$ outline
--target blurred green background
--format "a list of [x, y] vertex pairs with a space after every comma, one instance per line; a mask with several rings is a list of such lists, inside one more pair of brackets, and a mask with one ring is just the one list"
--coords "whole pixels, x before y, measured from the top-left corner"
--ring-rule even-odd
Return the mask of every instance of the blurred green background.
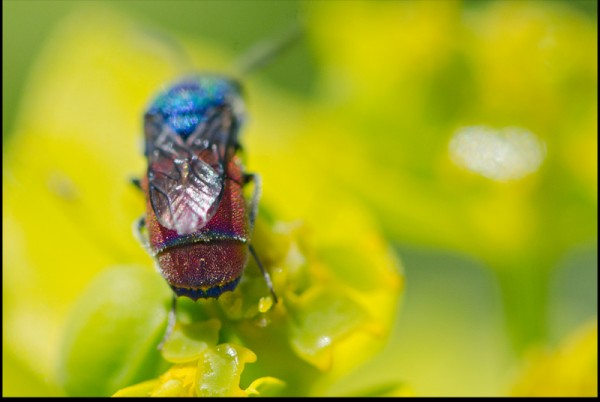
[[[274, 1], [204, 1], [200, 2], [175, 0], [169, 4], [159, 1], [132, 1], [110, 2], [111, 6], [140, 20], [164, 29], [203, 38], [225, 48], [234, 54], [241, 52], [262, 39], [272, 37], [303, 18], [302, 2], [290, 0], [284, 2]], [[3, 0], [3, 138], [11, 131], [23, 86], [36, 55], [41, 49], [48, 34], [57, 23], [80, 4], [76, 1], [57, 1]], [[314, 81], [317, 65], [306, 42], [300, 42], [259, 73], [269, 80], [298, 95], [310, 97], [314, 90]], [[563, 0], [565, 5], [581, 12], [588, 18], [596, 20], [597, 16], [597, 0]], [[473, 0], [464, 2], [464, 7], [480, 7], [491, 0]]]
[[[539, 343], [552, 346], [597, 314], [597, 175], [590, 170], [597, 168], [597, 152], [586, 146], [597, 127], [597, 1], [500, 2], [494, 1], [437, 2], [429, 7], [408, 2], [392, 3], [328, 2], [324, 5], [292, 1], [171, 1], [96, 2], [124, 14], [147, 29], [197, 39], [237, 56], [260, 40], [275, 37], [298, 21], [306, 25], [307, 35], [268, 66], [253, 74], [252, 79], [277, 89], [308, 113], [309, 121], [297, 131], [330, 133], [322, 144], [318, 135], [294, 142], [301, 150], [319, 144], [305, 155], [319, 164], [329, 156], [340, 164], [330, 172], [336, 183], [354, 193], [369, 207], [404, 264], [408, 287], [389, 344], [381, 354], [340, 383], [332, 394], [346, 392], [372, 383], [371, 379], [404, 381], [422, 395], [498, 395], [506, 392], [528, 347]], [[526, 126], [546, 140], [549, 154], [540, 171], [510, 187], [449, 168], [443, 156], [453, 128], [473, 124]], [[3, 1], [3, 143], [14, 132], [20, 111], [21, 98], [37, 57], [51, 31], [82, 4], [72, 1]], [[524, 46], [516, 61], [507, 49], [522, 39], [508, 36], [513, 23], [520, 29], [531, 20], [557, 30], [556, 51], [541, 61]], [[16, 359], [7, 368], [11, 377], [3, 377], [4, 392], [18, 395], [28, 389], [39, 395], [57, 390], [26, 380], [33, 374]], [[538, 75], [536, 71], [519, 70], [527, 65], [542, 66], [554, 62], [561, 65], [521, 94], [509, 86], [520, 78], [484, 83], [495, 78], [492, 67], [523, 72], [523, 82]], [[395, 29], [415, 33], [395, 40], [384, 31], [389, 25], [387, 7], [403, 21]], [[532, 222], [516, 229], [497, 229], [515, 209], [515, 217]], [[363, 173], [341, 156], [348, 146], [349, 152], [371, 166]], [[581, 156], [583, 167], [569, 165], [576, 159], [559, 155], [564, 148], [570, 155], [580, 149], [591, 153]], [[506, 99], [488, 101], [485, 86], [507, 91]], [[437, 21], [442, 39], [427, 34], [427, 18]], [[483, 25], [466, 35], [463, 30], [475, 20]], [[396, 68], [407, 76], [400, 78], [385, 75]], [[512, 257], [533, 269], [520, 270]], [[478, 63], [484, 51], [492, 64]], [[491, 221], [479, 225], [488, 212]], [[575, 49], [565, 56], [565, 48]], [[409, 64], [417, 60], [425, 66]]]
[[[200, 2], [176, 0], [167, 4], [162, 1], [136, 1], [106, 2], [110, 6], [152, 27], [200, 38], [225, 49], [234, 54], [240, 54], [261, 40], [278, 36], [302, 18], [302, 6], [300, 1], [204, 1]], [[4, 58], [3, 85], [3, 137], [11, 130], [20, 95], [28, 73], [49, 32], [66, 16], [86, 2], [68, 1], [3, 1], [3, 54]], [[278, 58], [276, 63], [271, 63], [258, 73], [277, 84], [297, 94], [309, 97], [312, 91], [316, 69], [315, 61], [305, 42], [299, 42]]]

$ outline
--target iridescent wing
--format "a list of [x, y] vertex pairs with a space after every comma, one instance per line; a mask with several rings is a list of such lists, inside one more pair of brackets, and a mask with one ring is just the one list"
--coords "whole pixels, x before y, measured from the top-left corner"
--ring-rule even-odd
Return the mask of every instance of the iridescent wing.
[[205, 118], [188, 137], [180, 135], [171, 128], [160, 114], [147, 114], [145, 124], [148, 164], [148, 188], [151, 205], [160, 224], [168, 229], [176, 230], [179, 235], [190, 234], [203, 227], [216, 213], [223, 192], [228, 153], [235, 141], [237, 128], [232, 111], [227, 107], [217, 107], [205, 114]]

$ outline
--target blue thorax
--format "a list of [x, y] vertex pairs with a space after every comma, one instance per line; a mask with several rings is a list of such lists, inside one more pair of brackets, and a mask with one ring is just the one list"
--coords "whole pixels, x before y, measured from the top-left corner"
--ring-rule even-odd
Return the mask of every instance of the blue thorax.
[[207, 113], [210, 109], [228, 104], [233, 107], [235, 112], [239, 112], [234, 104], [240, 102], [241, 98], [239, 88], [234, 82], [221, 77], [205, 76], [196, 76], [178, 82], [162, 93], [153, 101], [148, 110], [147, 114], [161, 114], [164, 118], [166, 123], [177, 133], [186, 139], [203, 120], [207, 118]]

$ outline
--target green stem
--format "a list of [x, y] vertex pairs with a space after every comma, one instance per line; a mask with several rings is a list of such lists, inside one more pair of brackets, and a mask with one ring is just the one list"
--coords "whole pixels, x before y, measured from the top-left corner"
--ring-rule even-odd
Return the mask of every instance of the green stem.
[[536, 263], [524, 262], [520, 264], [512, 264], [498, 267], [498, 277], [502, 295], [505, 317], [508, 333], [514, 349], [519, 355], [532, 345], [543, 342], [547, 339], [548, 329], [547, 310], [549, 275], [549, 269], [545, 266], [540, 266], [541, 262], [537, 260], [530, 260]]

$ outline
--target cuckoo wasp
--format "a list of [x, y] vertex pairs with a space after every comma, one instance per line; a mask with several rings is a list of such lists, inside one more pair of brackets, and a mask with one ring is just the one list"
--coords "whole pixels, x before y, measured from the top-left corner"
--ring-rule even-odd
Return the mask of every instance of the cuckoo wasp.
[[[173, 306], [165, 339], [173, 328], [177, 296], [184, 296], [196, 300], [203, 298], [217, 298], [225, 292], [234, 290], [239, 282], [250, 255], [254, 258], [264, 277], [275, 304], [277, 300], [269, 274], [262, 265], [251, 243], [253, 228], [257, 213], [261, 187], [260, 175], [245, 173], [240, 157], [240, 132], [246, 115], [240, 85], [232, 79], [212, 74], [200, 74], [185, 77], [157, 95], [150, 104], [144, 116], [145, 154], [148, 169], [141, 180], [132, 180], [146, 195], [146, 214], [135, 223], [138, 237], [155, 260], [158, 270], [174, 291]], [[295, 26], [279, 39], [260, 43], [239, 59], [237, 71], [246, 73], [262, 65], [297, 39], [301, 33], [301, 26]], [[252, 196], [247, 200], [242, 189], [252, 181], [254, 187]]]

